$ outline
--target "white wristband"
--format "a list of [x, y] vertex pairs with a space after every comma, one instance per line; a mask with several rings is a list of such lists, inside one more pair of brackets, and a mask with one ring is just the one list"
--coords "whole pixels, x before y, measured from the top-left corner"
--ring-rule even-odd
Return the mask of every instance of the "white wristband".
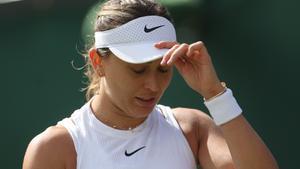
[[230, 121], [238, 116], [242, 113], [242, 109], [241, 109], [233, 95], [231, 90], [228, 87], [225, 92], [221, 95], [212, 99], [213, 100], [205, 101], [204, 103], [205, 105], [208, 109], [212, 117], [217, 125], [221, 125]]

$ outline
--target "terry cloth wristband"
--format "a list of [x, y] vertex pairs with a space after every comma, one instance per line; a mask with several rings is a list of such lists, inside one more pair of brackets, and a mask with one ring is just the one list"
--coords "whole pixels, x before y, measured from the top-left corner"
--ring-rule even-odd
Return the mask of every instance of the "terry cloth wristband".
[[242, 109], [241, 109], [233, 95], [231, 90], [228, 88], [226, 88], [224, 92], [220, 95], [211, 99], [207, 100], [209, 101], [204, 101], [205, 106], [207, 107], [212, 117], [217, 125], [221, 125], [230, 121], [238, 116], [242, 113]]

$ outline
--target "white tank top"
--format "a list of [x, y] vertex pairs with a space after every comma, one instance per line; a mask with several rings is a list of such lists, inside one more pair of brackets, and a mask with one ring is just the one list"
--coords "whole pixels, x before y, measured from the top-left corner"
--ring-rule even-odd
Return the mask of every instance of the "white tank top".
[[90, 102], [87, 102], [81, 109], [77, 110], [68, 118], [64, 119], [58, 123], [66, 128], [71, 136], [74, 144], [77, 155], [77, 169], [196, 169], [196, 163], [191, 149], [176, 120], [170, 108], [162, 105], [157, 105], [145, 121], [137, 127], [129, 131], [119, 130], [109, 127], [97, 119], [94, 115], [90, 107]]

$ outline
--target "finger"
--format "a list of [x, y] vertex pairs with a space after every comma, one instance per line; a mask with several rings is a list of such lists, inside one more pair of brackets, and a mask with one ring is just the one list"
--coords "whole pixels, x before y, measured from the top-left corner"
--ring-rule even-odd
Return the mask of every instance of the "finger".
[[184, 59], [179, 59], [175, 62], [174, 63], [174, 64], [178, 71], [181, 73], [182, 68], [185, 66], [186, 62], [186, 60]]
[[170, 49], [167, 51], [162, 60], [160, 64], [163, 65], [167, 65], [167, 61], [168, 61], [172, 54], [180, 45], [176, 45], [178, 44], [175, 45]]
[[174, 45], [178, 44], [178, 42], [163, 41], [161, 41], [159, 42], [154, 44], [155, 47], [159, 49], [167, 48], [168, 49], [172, 48]]
[[189, 47], [189, 45], [184, 43], [185, 44], [181, 44], [172, 54], [170, 58], [167, 62], [167, 65], [170, 65], [174, 63], [178, 58], [183, 58], [183, 60], [186, 55], [186, 53]]
[[189, 57], [193, 56], [193, 55], [195, 52], [199, 52], [205, 48], [204, 43], [201, 41], [199, 41], [190, 45], [186, 55]]

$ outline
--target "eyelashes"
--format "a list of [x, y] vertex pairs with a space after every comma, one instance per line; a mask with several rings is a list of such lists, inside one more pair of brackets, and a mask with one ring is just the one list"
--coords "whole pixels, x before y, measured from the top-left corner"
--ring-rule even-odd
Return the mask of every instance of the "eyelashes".
[[142, 74], [147, 70], [145, 69], [141, 69], [137, 70], [133, 69], [133, 72], [137, 74]]
[[[145, 68], [141, 69], [132, 69], [133, 72], [137, 74], [141, 74], [145, 73], [147, 69]], [[159, 67], [157, 70], [161, 73], [165, 73], [169, 72], [169, 70], [170, 68], [163, 67]]]
[[168, 72], [170, 68], [166, 68], [161, 67], [158, 69], [161, 73], [165, 73]]

